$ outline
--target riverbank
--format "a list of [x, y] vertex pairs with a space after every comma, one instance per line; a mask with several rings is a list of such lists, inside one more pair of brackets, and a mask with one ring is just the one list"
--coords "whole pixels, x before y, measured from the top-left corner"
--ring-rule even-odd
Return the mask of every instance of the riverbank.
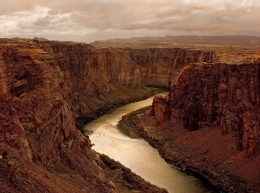
[[168, 191], [164, 189], [162, 189], [146, 181], [142, 178], [136, 174], [132, 172], [129, 168], [127, 168], [120, 163], [101, 153], [100, 157], [103, 163], [104, 163], [103, 166], [107, 179], [111, 181], [115, 184], [117, 191], [121, 193], [127, 193], [131, 192], [138, 193], [167, 193]]
[[106, 112], [117, 107], [137, 101], [139, 101], [145, 99], [158, 93], [166, 91], [166, 89], [165, 88], [161, 88], [147, 87], [144, 86], [140, 88], [131, 88], [120, 85], [116, 85], [116, 87], [108, 93], [103, 93], [98, 96], [95, 100], [92, 98], [86, 99], [86, 103], [90, 106], [94, 106], [92, 110], [88, 113], [84, 114], [81, 115], [76, 118], [76, 127], [79, 128], [83, 129], [83, 126], [89, 122], [97, 118], [102, 115]]
[[260, 177], [258, 173], [260, 160], [259, 156], [254, 158], [246, 158], [245, 152], [238, 153], [235, 146], [232, 146], [230, 142], [236, 140], [234, 134], [222, 135], [219, 129], [213, 129], [209, 127], [205, 127], [197, 131], [189, 132], [184, 128], [182, 122], [172, 125], [168, 123], [157, 127], [154, 117], [150, 116], [150, 106], [125, 115], [119, 125], [122, 131], [130, 129], [142, 137], [154, 147], [157, 148], [161, 156], [168, 162], [179, 167], [182, 171], [191, 171], [194, 173], [198, 174], [215, 186], [228, 192], [247, 193], [256, 193], [260, 191], [259, 181]]

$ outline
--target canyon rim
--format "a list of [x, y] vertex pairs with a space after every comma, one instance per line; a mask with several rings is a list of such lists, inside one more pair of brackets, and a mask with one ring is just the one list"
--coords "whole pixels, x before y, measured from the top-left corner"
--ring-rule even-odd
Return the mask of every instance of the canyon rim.
[[[177, 148], [169, 140], [164, 144], [165, 137], [158, 134], [156, 140], [163, 143], [163, 153], [168, 160], [181, 166], [202, 174], [209, 173], [205, 176], [211, 183], [233, 192], [248, 191], [259, 191], [259, 175], [254, 173], [259, 171], [259, 66], [259, 51], [256, 40], [248, 47], [210, 44], [206, 46], [199, 43], [192, 46], [184, 42], [172, 44], [172, 40], [147, 40], [103, 42], [96, 42], [91, 45], [83, 43], [36, 40], [16, 38], [12, 39], [0, 39], [0, 71], [1, 75], [0, 88], [1, 112], [0, 116], [1, 132], [0, 140], [1, 184], [2, 190], [6, 192], [125, 192], [138, 191], [162, 192], [166, 191], [142, 181], [138, 189], [124, 189], [116, 182], [109, 180], [109, 174], [104, 162], [109, 163], [108, 158], [102, 156], [104, 163], [99, 155], [91, 149], [92, 144], [89, 139], [80, 132], [84, 124], [100, 115], [111, 108], [150, 96], [158, 92], [158, 86], [171, 90], [166, 98], [155, 97], [151, 112], [152, 117], [146, 118], [153, 121], [155, 130], [149, 129], [152, 136], [158, 131], [168, 133], [168, 137], [176, 138]], [[200, 171], [208, 162], [214, 163], [218, 166], [215, 171], [208, 170]], [[228, 184], [219, 184], [218, 176], [228, 178]], [[242, 185], [232, 184], [232, 177], [235, 181], [239, 175]], [[175, 132], [175, 126], [182, 123], [185, 129], [181, 128]], [[236, 37], [239, 42], [248, 37]], [[180, 160], [174, 160], [178, 152]], [[192, 155], [190, 151], [196, 152], [196, 156]], [[197, 144], [193, 146], [193, 139]], [[172, 148], [177, 150], [172, 153]]]

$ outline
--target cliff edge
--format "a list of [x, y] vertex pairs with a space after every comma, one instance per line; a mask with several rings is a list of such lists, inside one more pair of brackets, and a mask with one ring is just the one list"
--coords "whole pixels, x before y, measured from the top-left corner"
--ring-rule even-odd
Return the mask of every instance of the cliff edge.
[[155, 97], [151, 109], [142, 109], [130, 115], [124, 117], [124, 124], [133, 129], [140, 134], [154, 146], [158, 148], [161, 155], [169, 162], [177, 165], [187, 171], [195, 172], [208, 180], [214, 185], [230, 192], [260, 192], [260, 156], [259, 152], [260, 142], [259, 127], [260, 117], [260, 73], [259, 69], [260, 63], [256, 61], [252, 63], [229, 64], [221, 63], [210, 63], [204, 64], [200, 63], [187, 66], [183, 68], [177, 80], [166, 97], [158, 96]]
[[[101, 160], [99, 155], [91, 149], [92, 144], [89, 139], [80, 132], [80, 127], [86, 122], [94, 118], [111, 107], [143, 98], [151, 95], [159, 90], [148, 88], [143, 85], [141, 80], [138, 66], [134, 65], [125, 51], [104, 49], [96, 49], [90, 45], [70, 42], [61, 42], [41, 41], [15, 38], [17, 39], [0, 39], [0, 130], [0, 167], [1, 171], [0, 178], [1, 191], [6, 192], [79, 192], [130, 192], [134, 191], [142, 192], [140, 187], [145, 187], [148, 192], [166, 192], [139, 178], [134, 183], [139, 184], [126, 187], [115, 186], [119, 182], [109, 180], [109, 169]], [[128, 169], [127, 176], [134, 176]]]
[[[79, 131], [85, 123], [95, 118], [111, 108], [124, 104], [142, 99], [155, 94], [159, 90], [147, 86], [170, 88], [174, 82], [183, 66], [198, 62], [211, 62], [217, 60], [214, 52], [175, 48], [124, 49], [112, 48], [96, 48], [90, 45], [82, 43], [22, 39], [17, 38], [13, 39], [0, 39], [0, 124], [1, 128], [0, 139], [0, 166], [1, 170], [0, 183], [2, 190], [6, 192], [120, 192], [142, 191], [134, 188], [139, 186], [128, 185], [133, 189], [120, 189], [123, 185], [116, 186], [117, 182], [107, 172], [112, 170], [105, 166], [98, 154], [91, 149], [92, 144], [88, 138]], [[144, 181], [136, 180], [150, 192], [160, 192], [164, 191]], [[131, 175], [128, 170], [126, 175]]]

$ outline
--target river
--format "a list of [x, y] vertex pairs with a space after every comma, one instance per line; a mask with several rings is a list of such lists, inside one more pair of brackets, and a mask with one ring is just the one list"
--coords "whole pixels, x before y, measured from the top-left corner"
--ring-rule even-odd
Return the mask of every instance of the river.
[[[90, 140], [94, 143], [93, 149], [100, 153], [105, 154], [118, 161], [149, 182], [165, 189], [170, 193], [215, 193], [215, 191], [202, 180], [191, 175], [182, 172], [173, 166], [169, 164], [163, 159], [160, 156], [157, 150], [152, 147], [142, 138], [131, 138], [125, 135], [119, 130], [117, 128], [117, 123], [121, 120], [122, 116], [130, 112], [152, 104], [153, 97], [148, 98], [148, 99], [122, 106], [108, 112], [101, 117], [84, 126], [85, 131], [89, 133]], [[164, 96], [166, 93], [162, 93]]]

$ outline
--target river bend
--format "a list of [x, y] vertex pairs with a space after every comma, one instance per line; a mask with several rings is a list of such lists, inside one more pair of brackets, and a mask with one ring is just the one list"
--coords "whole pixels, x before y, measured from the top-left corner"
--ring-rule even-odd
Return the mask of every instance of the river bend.
[[[212, 193], [216, 192], [202, 180], [191, 175], [189, 175], [178, 170], [171, 165], [165, 162], [165, 160], [161, 158], [157, 150], [152, 147], [142, 138], [131, 138], [125, 135], [119, 130], [117, 128], [118, 121], [120, 121], [123, 115], [141, 108], [152, 104], [153, 97], [148, 98], [148, 99], [122, 106], [108, 112], [104, 115], [88, 124], [83, 129], [89, 133], [90, 140], [94, 143], [93, 149], [100, 153], [105, 154], [118, 161], [149, 182], [165, 189], [170, 193]], [[164, 95], [167, 93], [161, 93]]]

